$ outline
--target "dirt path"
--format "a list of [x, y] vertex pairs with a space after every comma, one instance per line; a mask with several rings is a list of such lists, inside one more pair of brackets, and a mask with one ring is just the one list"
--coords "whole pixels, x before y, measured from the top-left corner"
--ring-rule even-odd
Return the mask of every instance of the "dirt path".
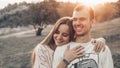
[[[29, 29], [25, 30], [21, 30], [19, 33], [18, 31], [13, 33], [1, 36], [0, 37], [0, 38], [4, 38], [15, 37], [19, 37], [17, 38], [22, 37], [26, 37], [35, 36], [35, 31], [36, 30], [32, 29], [27, 30]], [[41, 32], [46, 35], [47, 34], [48, 34], [50, 29], [54, 26], [53, 25], [49, 25]], [[23, 28], [22, 27], [22, 29], [23, 29]]]
[[17, 37], [26, 37], [31, 36], [35, 34], [35, 30], [34, 29], [32, 30], [24, 31], [16, 33], [13, 33], [8, 35], [0, 36], [0, 38], [6, 38], [14, 36]]

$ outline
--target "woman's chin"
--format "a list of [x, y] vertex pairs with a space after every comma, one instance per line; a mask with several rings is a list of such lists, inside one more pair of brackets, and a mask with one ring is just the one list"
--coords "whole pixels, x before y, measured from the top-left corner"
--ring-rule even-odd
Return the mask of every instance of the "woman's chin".
[[58, 46], [62, 46], [64, 44], [58, 43], [55, 44]]

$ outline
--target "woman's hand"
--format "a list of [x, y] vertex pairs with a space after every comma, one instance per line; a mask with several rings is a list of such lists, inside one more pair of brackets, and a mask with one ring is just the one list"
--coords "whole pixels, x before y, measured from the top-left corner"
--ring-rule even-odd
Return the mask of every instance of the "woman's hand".
[[92, 40], [93, 45], [95, 45], [94, 50], [94, 51], [98, 53], [105, 50], [105, 46], [106, 46], [105, 42], [106, 42], [104, 38], [100, 38]]
[[75, 59], [78, 58], [82, 57], [83, 56], [85, 51], [84, 52], [84, 47], [80, 46], [76, 46], [76, 47], [72, 49], [71, 50], [69, 45], [68, 45], [66, 50], [64, 54], [64, 59], [65, 59], [69, 62], [70, 62]]

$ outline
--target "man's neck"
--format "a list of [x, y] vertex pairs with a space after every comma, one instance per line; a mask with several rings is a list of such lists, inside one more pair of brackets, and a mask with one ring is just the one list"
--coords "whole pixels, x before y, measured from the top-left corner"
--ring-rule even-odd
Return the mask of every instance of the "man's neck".
[[91, 39], [91, 35], [89, 33], [83, 36], [77, 36], [75, 40], [75, 42], [82, 43], [86, 43], [90, 41]]

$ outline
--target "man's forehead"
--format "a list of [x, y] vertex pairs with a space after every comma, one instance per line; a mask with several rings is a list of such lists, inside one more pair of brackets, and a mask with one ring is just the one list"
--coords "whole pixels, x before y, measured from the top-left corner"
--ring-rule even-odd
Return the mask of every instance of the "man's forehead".
[[73, 13], [72, 18], [76, 18], [85, 17], [89, 15], [89, 14], [88, 10], [83, 10], [81, 11], [73, 11]]
[[79, 18], [81, 15], [78, 11], [74, 11], [73, 14], [73, 16], [71, 17], [75, 18]]

